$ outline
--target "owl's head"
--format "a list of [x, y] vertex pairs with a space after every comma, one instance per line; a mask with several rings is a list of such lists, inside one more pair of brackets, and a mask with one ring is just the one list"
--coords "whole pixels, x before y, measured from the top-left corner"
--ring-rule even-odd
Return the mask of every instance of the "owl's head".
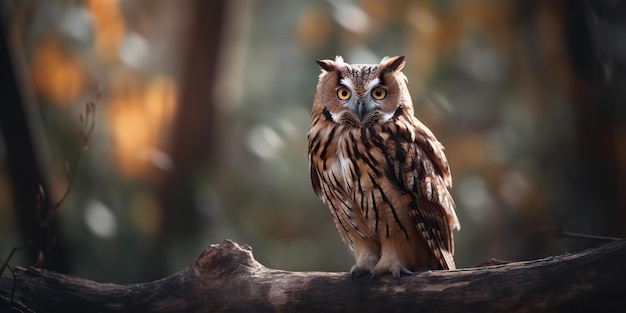
[[383, 58], [379, 64], [351, 64], [344, 62], [342, 57], [337, 56], [335, 60], [321, 60], [317, 62], [322, 71], [318, 83], [314, 103], [313, 112], [320, 112], [335, 123], [349, 125], [355, 127], [366, 127], [378, 123], [385, 123], [404, 113], [412, 114], [413, 110], [412, 104], [407, 87], [407, 79], [401, 71], [405, 64], [403, 55], [390, 58]]

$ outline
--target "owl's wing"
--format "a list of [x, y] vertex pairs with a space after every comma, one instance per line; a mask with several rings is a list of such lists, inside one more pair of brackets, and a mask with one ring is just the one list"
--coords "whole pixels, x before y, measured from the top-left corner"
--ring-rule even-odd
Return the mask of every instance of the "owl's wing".
[[[413, 142], [400, 135], [396, 135], [389, 138], [385, 145], [385, 156], [387, 164], [387, 176], [396, 187], [409, 194], [409, 212], [418, 230], [444, 269], [455, 269], [455, 264], [453, 259], [454, 247], [452, 229], [458, 227], [458, 221], [454, 209], [454, 202], [448, 190], [443, 170], [437, 167], [441, 164], [448, 165], [442, 152], [443, 159], [433, 160], [432, 153], [427, 153], [429, 147], [422, 148], [419, 142]], [[450, 169], [446, 169], [448, 174]]]
[[322, 193], [319, 175], [318, 171], [315, 165], [313, 164], [312, 163], [310, 155], [309, 157], [309, 168], [311, 181], [313, 189], [317, 196], [321, 198], [323, 194]]

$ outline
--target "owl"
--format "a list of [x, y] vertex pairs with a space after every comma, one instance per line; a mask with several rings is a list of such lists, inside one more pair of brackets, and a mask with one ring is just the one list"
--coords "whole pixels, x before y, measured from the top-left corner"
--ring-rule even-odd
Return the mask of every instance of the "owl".
[[428, 128], [414, 116], [413, 105], [407, 86], [408, 80], [401, 71], [405, 65], [404, 56], [383, 59], [379, 64], [349, 64], [338, 55], [335, 60], [322, 60], [317, 62], [321, 70], [313, 102], [311, 127], [307, 135], [310, 173], [314, 191], [328, 207], [341, 238], [351, 248], [355, 261], [350, 273], [354, 277], [369, 273], [373, 277], [390, 274], [399, 279], [401, 275], [429, 269], [455, 269], [453, 231], [460, 228], [453, 199], [448, 191], [452, 184], [451, 172], [442, 145]]

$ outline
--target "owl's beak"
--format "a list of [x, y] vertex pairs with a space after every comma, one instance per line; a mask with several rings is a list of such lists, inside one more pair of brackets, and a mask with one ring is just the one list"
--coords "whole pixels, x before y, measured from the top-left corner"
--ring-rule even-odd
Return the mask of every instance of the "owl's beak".
[[362, 102], [361, 100], [357, 102], [356, 111], [360, 121], [363, 121], [365, 116], [369, 113], [369, 110], [367, 105], [363, 100]]

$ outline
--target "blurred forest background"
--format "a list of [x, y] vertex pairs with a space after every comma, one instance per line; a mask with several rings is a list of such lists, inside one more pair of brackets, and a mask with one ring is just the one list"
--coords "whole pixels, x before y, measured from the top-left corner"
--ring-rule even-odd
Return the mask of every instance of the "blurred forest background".
[[[268, 267], [291, 270], [348, 271], [353, 257], [338, 237], [328, 210], [312, 191], [307, 166], [307, 139], [312, 99], [319, 71], [314, 61], [341, 55], [351, 63], [376, 63], [384, 56], [404, 55], [416, 114], [445, 145], [454, 178], [453, 192], [462, 229], [455, 233], [457, 266], [466, 268], [489, 258], [524, 260], [577, 251], [597, 245], [603, 241], [558, 237], [560, 231], [619, 237], [626, 235], [626, 1], [508, 0], [504, 1], [404, 0], [281, 1], [127, 0], [0, 0], [1, 19], [0, 88], [0, 256], [3, 260], [14, 247], [36, 238], [32, 246], [17, 253], [11, 265], [38, 265], [98, 281], [124, 283], [153, 280], [173, 273], [192, 263], [205, 247], [228, 238], [251, 245], [258, 260]], [[94, 130], [77, 166], [73, 166], [82, 144], [81, 111], [84, 119], [94, 119]], [[39, 226], [71, 184], [71, 189], [51, 224], [38, 232]], [[89, 101], [96, 103], [94, 112], [84, 113]]]

